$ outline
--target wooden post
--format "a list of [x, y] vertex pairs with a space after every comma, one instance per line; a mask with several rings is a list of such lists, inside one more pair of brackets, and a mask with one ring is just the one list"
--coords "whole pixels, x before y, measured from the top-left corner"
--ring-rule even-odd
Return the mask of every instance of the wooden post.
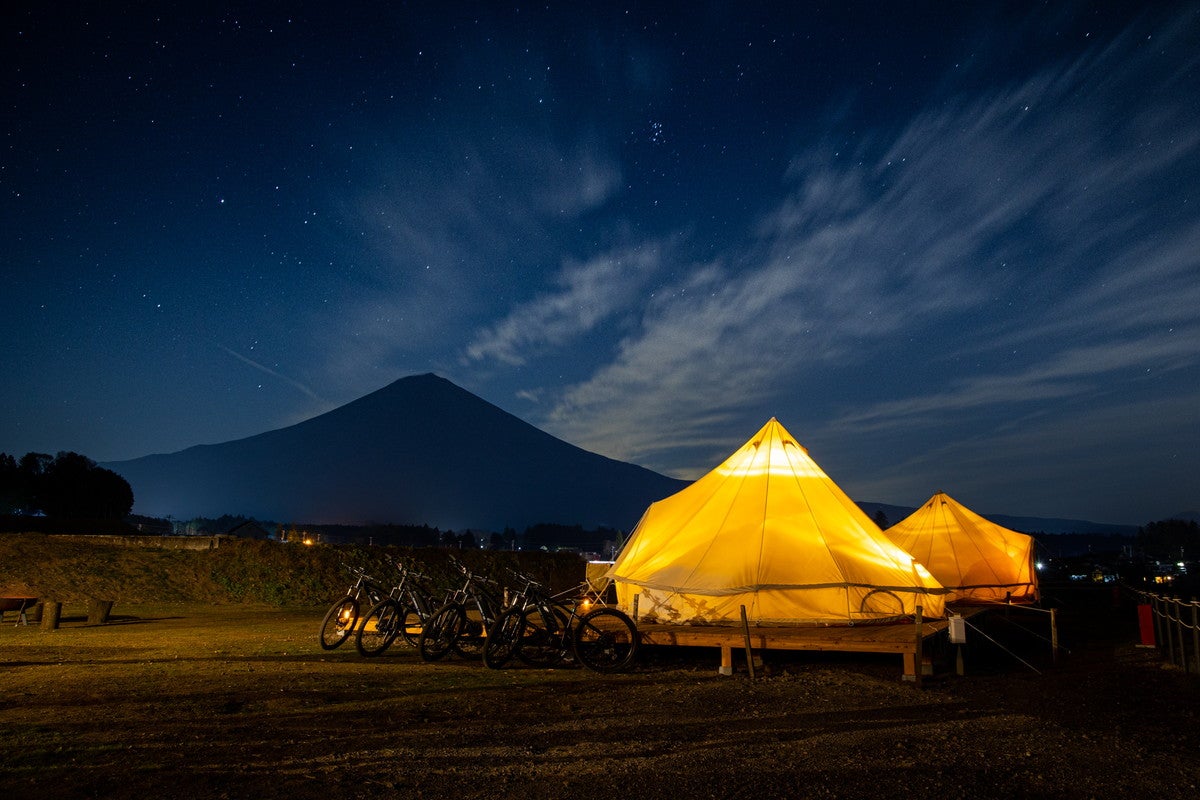
[[635, 593], [632, 598], [631, 617], [636, 623], [638, 620], [638, 610], [640, 593]]
[[1166, 638], [1168, 646], [1168, 659], [1170, 664], [1175, 665], [1175, 637], [1176, 633], [1171, 624], [1172, 620], [1170, 611], [1173, 600], [1169, 598], [1164, 598], [1163, 602], [1164, 612], [1164, 619], [1163, 623], [1166, 630]]
[[1190, 671], [1184, 631], [1185, 628], [1183, 610], [1184, 606], [1182, 598], [1177, 598], [1175, 603], [1176, 607], [1176, 624], [1178, 632], [1180, 657], [1180, 665], [1184, 669], [1185, 673]]
[[1200, 623], [1198, 609], [1200, 609], [1200, 603], [1193, 599], [1190, 604], [1191, 608], [1191, 622], [1193, 653], [1193, 660], [1196, 666], [1197, 673], [1200, 674]]
[[93, 599], [89, 599], [88, 604], [88, 624], [107, 624], [114, 601], [108, 601]]
[[1059, 647], [1057, 621], [1057, 609], [1051, 607], [1050, 612], [1051, 642], [1052, 648], [1052, 659], [1053, 663], [1057, 663], [1059, 654]]
[[53, 630], [57, 630], [59, 626], [59, 621], [61, 613], [62, 603], [54, 600], [45, 600], [43, 608], [43, 614], [41, 622], [41, 629], [45, 631]]
[[751, 681], [756, 680], [756, 674], [754, 664], [746, 607], [741, 604], [740, 609], [748, 668]]
[[1151, 595], [1150, 598], [1154, 618], [1155, 634], [1155, 641], [1160, 649], [1164, 641], [1162, 620], [1159, 610], [1159, 597], [1156, 595]]
[[724, 675], [733, 675], [731, 646], [727, 643], [720, 644], [720, 659], [719, 674]]

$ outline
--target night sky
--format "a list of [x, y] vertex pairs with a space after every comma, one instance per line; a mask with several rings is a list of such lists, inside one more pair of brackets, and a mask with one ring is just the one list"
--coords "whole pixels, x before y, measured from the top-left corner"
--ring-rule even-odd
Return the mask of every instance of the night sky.
[[775, 415], [855, 499], [916, 506], [940, 489], [977, 511], [1139, 524], [1200, 507], [1200, 4], [810, 3], [384, 4], [284, 3], [281, 10], [167, 4], [66, 6], [27, 2], [5, 13], [0, 166], [0, 451], [75, 451], [104, 462], [240, 438], [305, 420], [411, 374], [435, 372], [546, 431], [587, 449], [686, 479], [708, 472]]

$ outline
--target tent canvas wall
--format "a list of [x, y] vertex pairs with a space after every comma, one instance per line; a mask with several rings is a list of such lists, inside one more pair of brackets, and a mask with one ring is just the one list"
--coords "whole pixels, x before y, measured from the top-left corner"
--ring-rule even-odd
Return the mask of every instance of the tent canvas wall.
[[1033, 539], [1028, 535], [1013, 531], [991, 522], [962, 505], [945, 493], [937, 493], [911, 515], [885, 532], [889, 538], [923, 564], [950, 591], [946, 601], [979, 602], [1034, 602], [1037, 598], [1037, 584], [1033, 558]]
[[829, 478], [774, 417], [753, 438], [710, 473], [673, 495], [650, 505], [607, 575], [616, 583], [619, 606], [629, 612], [638, 594], [638, 614], [667, 622], [740, 623], [740, 606], [746, 606], [748, 618], [758, 623], [845, 624], [892, 619], [912, 614], [920, 604], [926, 617], [941, 617], [944, 609], [943, 590], [936, 580], [906, 552], [895, 546], [851, 499]]

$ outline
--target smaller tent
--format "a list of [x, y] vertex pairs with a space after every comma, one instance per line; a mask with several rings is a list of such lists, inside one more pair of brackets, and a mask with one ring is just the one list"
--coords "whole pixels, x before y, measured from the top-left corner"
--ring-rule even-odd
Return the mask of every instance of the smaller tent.
[[885, 531], [887, 537], [925, 566], [950, 593], [947, 602], [1011, 602], [1028, 603], [1037, 601], [1037, 582], [1033, 559], [1033, 537], [997, 525], [968, 509], [943, 492], [938, 492], [911, 515]]
[[711, 472], [679, 492], [650, 505], [607, 575], [615, 582], [619, 606], [628, 611], [638, 596], [638, 613], [667, 622], [732, 624], [739, 620], [742, 606], [753, 623], [834, 625], [886, 621], [913, 614], [919, 605], [927, 618], [943, 616], [944, 590], [922, 565], [892, 542], [817, 464], [774, 417], [754, 437]]

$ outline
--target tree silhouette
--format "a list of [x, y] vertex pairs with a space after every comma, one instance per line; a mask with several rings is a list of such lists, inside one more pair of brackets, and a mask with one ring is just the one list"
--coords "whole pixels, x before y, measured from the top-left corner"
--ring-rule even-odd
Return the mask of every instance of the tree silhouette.
[[100, 467], [90, 459], [75, 452], [60, 452], [55, 458], [46, 454], [29, 452], [17, 462], [12, 456], [0, 453], [0, 510], [6, 513], [21, 512], [28, 514], [44, 513], [48, 518], [118, 520], [129, 514], [133, 505], [132, 489], [126, 480], [112, 471]]
[[20, 474], [18, 464], [14, 457], [6, 453], [0, 453], [0, 514], [11, 514], [21, 509]]

